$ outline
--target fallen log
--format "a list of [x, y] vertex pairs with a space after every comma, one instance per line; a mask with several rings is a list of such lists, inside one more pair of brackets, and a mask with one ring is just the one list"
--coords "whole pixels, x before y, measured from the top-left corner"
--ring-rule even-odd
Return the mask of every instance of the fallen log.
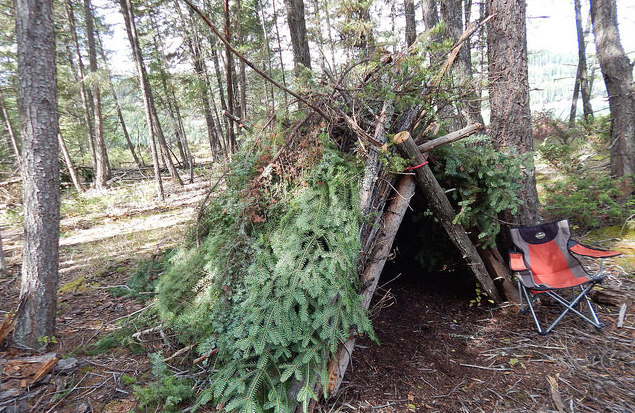
[[454, 222], [456, 215], [445, 193], [434, 176], [427, 163], [408, 131], [401, 131], [393, 137], [393, 142], [401, 153], [408, 159], [412, 159], [415, 166], [411, 167], [415, 174], [415, 181], [428, 200], [436, 217], [441, 223], [452, 241], [459, 250], [477, 279], [492, 300], [500, 304], [503, 300], [496, 288], [476, 248], [472, 242], [463, 226]]

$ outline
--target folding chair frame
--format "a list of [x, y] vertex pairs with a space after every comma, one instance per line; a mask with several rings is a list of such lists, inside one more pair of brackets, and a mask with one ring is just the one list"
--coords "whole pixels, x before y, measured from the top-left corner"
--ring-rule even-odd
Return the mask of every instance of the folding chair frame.
[[[523, 244], [526, 240], [522, 239], [519, 231], [540, 232], [544, 239], [545, 233], [550, 231], [554, 238], [559, 237], [559, 242], [566, 241], [566, 247], [567, 261], [575, 263], [577, 275], [572, 278], [573, 274], [569, 278], [570, 285], [554, 287], [536, 281], [528, 260], [525, 256], [523, 251], [510, 251], [510, 267], [515, 274], [517, 279], [520, 298], [521, 312], [525, 313], [529, 310], [535, 323], [538, 333], [543, 335], [547, 334], [570, 312], [576, 314], [590, 324], [597, 328], [605, 327], [600, 321], [587, 294], [595, 285], [603, 280], [604, 264], [604, 259], [621, 254], [615, 251], [606, 251], [590, 248], [571, 240], [568, 221], [558, 221], [533, 227], [520, 228], [522, 227], [512, 228], [512, 236], [516, 245]], [[537, 301], [541, 293], [552, 298], [565, 308], [545, 330], [538, 319], [533, 303]], [[571, 252], [596, 258], [601, 258], [600, 269], [596, 275], [590, 276], [571, 254]], [[558, 293], [559, 290], [564, 290], [570, 288], [574, 291], [574, 298], [570, 301]], [[584, 300], [589, 311], [590, 317], [582, 313], [578, 307]], [[577, 288], [580, 292], [575, 295]], [[553, 235], [555, 230], [558, 235]], [[584, 275], [580, 276], [581, 271]]]
[[[525, 312], [530, 310], [538, 332], [539, 334], [544, 335], [548, 334], [564, 317], [570, 310], [579, 316], [583, 319], [597, 328], [603, 328], [604, 324], [600, 322], [590, 300], [587, 295], [590, 290], [595, 286], [596, 282], [591, 283], [579, 286], [581, 291], [571, 303], [554, 291], [558, 290], [548, 290], [539, 292], [545, 294], [553, 298], [565, 307], [565, 310], [551, 323], [547, 329], [543, 330], [535, 311], [533, 304], [538, 298], [538, 294], [534, 293], [523, 285], [518, 279], [518, 286], [520, 298], [521, 312]], [[585, 300], [592, 318], [586, 316], [575, 308], [583, 299]], [[523, 308], [523, 301], [527, 301], [527, 306]]]

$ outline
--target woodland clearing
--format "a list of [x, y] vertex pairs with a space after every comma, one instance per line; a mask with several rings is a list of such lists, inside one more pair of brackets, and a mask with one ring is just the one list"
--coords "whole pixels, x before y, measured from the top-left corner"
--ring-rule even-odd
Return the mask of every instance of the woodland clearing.
[[[425, 275], [406, 262], [395, 259], [385, 270], [370, 311], [378, 343], [361, 336], [338, 397], [317, 407], [322, 412], [395, 412], [412, 411], [435, 412], [632, 412], [635, 408], [635, 352], [635, 321], [632, 308], [635, 296], [635, 281], [617, 261], [609, 262], [606, 285], [621, 292], [628, 309], [622, 328], [617, 328], [618, 306], [600, 304], [600, 318], [607, 327], [598, 332], [569, 317], [550, 336], [537, 336], [530, 317], [518, 313], [516, 305], [492, 306], [479, 300], [473, 288], [456, 289], [458, 274]], [[151, 200], [152, 189], [129, 176], [98, 203], [99, 193], [90, 193], [67, 201], [62, 223], [57, 332], [52, 349], [59, 362], [37, 360], [30, 366], [27, 354], [5, 346], [0, 353], [3, 368], [0, 395], [0, 412], [126, 412], [138, 408], [137, 391], [153, 380], [148, 354], [160, 352], [170, 370], [178, 376], [195, 374], [188, 370], [194, 356], [191, 347], [183, 349], [168, 330], [147, 327], [153, 320], [143, 320], [143, 310], [153, 302], [111, 293], [114, 287], [122, 288], [141, 262], [155, 259], [182, 242], [195, 217], [197, 205], [208, 191], [210, 179], [200, 178], [182, 188], [167, 186], [168, 199], [162, 205]], [[4, 319], [17, 305], [21, 228], [17, 223], [2, 229], [11, 278], [1, 280], [0, 313]], [[598, 245], [628, 251], [626, 259], [632, 264], [635, 239], [631, 231], [617, 238], [594, 240]], [[211, 406], [198, 411], [216, 411]], [[549, 311], [548, 302], [540, 311]]]

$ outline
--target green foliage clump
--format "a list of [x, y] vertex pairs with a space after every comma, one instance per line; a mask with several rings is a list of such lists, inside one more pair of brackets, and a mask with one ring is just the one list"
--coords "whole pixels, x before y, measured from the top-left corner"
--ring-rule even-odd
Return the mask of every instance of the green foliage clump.
[[109, 289], [110, 294], [117, 297], [125, 296], [126, 297], [134, 298], [141, 302], [145, 302], [152, 296], [160, 274], [164, 272], [167, 265], [172, 254], [169, 250], [165, 255], [159, 256], [153, 256], [148, 259], [143, 259], [138, 263], [134, 273], [127, 281], [125, 286], [121, 286], [113, 287]]
[[271, 158], [263, 148], [260, 153], [243, 154], [236, 159], [224, 193], [205, 209], [205, 236], [199, 247], [183, 248], [173, 256], [170, 267], [157, 286], [158, 297], [157, 308], [162, 319], [179, 333], [182, 340], [199, 343], [200, 354], [216, 353], [209, 359], [214, 361], [206, 390], [199, 396], [198, 405], [212, 401], [225, 404], [225, 411], [264, 411], [287, 412], [298, 402], [306, 409], [311, 400], [318, 397], [312, 390], [319, 377], [325, 384], [327, 363], [339, 344], [347, 339], [351, 329], [371, 333], [371, 326], [358, 296], [356, 267], [359, 244], [360, 217], [358, 195], [359, 168], [357, 164], [323, 142], [307, 166], [291, 182], [273, 174], [266, 185], [254, 185], [254, 176], [259, 176]]
[[438, 162], [437, 178], [442, 181], [442, 185], [455, 189], [449, 194], [457, 203], [460, 209], [454, 221], [468, 228], [476, 228], [480, 231], [478, 237], [485, 247], [495, 246], [495, 237], [500, 231], [500, 224], [496, 217], [501, 211], [510, 210], [513, 214], [522, 202], [516, 195], [519, 191], [522, 171], [522, 158], [515, 158], [502, 152], [496, 151], [486, 137], [478, 137], [468, 138], [449, 147], [441, 147], [434, 153], [439, 155]]
[[[579, 125], [565, 130], [563, 125], [554, 132], [544, 134], [543, 141], [536, 147], [541, 159], [552, 170], [547, 177], [543, 177], [540, 193], [545, 213], [549, 219], [568, 218], [578, 227], [584, 231], [608, 225], [620, 225], [635, 213], [634, 183], [632, 177], [614, 178], [610, 176], [608, 166], [609, 122], [607, 117], [598, 117], [590, 125]], [[548, 124], [557, 124], [556, 120]]]
[[[181, 403], [185, 402], [192, 398], [194, 394], [194, 385], [193, 380], [173, 375], [164, 361], [160, 353], [150, 354], [152, 362], [152, 372], [155, 378], [148, 386], [144, 387], [136, 385], [134, 386], [136, 399], [139, 401], [139, 408], [147, 410], [162, 404], [162, 412], [178, 412], [182, 410], [178, 407]], [[157, 411], [153, 409], [149, 411]]]
[[601, 226], [622, 223], [635, 213], [635, 198], [633, 194], [634, 188], [632, 178], [624, 177], [618, 179], [612, 178], [606, 174], [595, 175], [583, 173], [581, 174], [569, 175], [555, 182], [546, 185], [547, 189], [544, 193], [545, 210], [551, 217], [567, 217], [582, 229], [597, 228]]

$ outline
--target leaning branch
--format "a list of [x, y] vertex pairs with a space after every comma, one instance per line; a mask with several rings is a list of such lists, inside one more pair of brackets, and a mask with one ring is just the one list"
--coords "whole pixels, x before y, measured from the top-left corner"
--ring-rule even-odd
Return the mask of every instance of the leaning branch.
[[469, 136], [473, 134], [482, 128], [482, 125], [478, 123], [474, 123], [463, 128], [459, 130], [455, 131], [443, 136], [429, 141], [422, 144], [418, 146], [419, 152], [428, 152], [433, 149], [437, 147], [457, 141], [465, 137]]
[[497, 14], [493, 14], [488, 16], [479, 22], [471, 22], [468, 26], [466, 30], [461, 35], [447, 59], [441, 70], [433, 82], [434, 86], [438, 87], [443, 77], [447, 71], [452, 65], [458, 54], [464, 42], [474, 33], [487, 22]]
[[299, 94], [289, 89], [272, 78], [265, 73], [233, 47], [229, 42], [218, 30], [214, 24], [210, 21], [208, 17], [201, 12], [190, 0], [182, 0], [199, 15], [213, 32], [230, 51], [262, 77], [273, 84], [277, 87], [293, 96], [314, 110], [325, 119], [330, 122], [331, 118], [327, 115], [318, 107]]

